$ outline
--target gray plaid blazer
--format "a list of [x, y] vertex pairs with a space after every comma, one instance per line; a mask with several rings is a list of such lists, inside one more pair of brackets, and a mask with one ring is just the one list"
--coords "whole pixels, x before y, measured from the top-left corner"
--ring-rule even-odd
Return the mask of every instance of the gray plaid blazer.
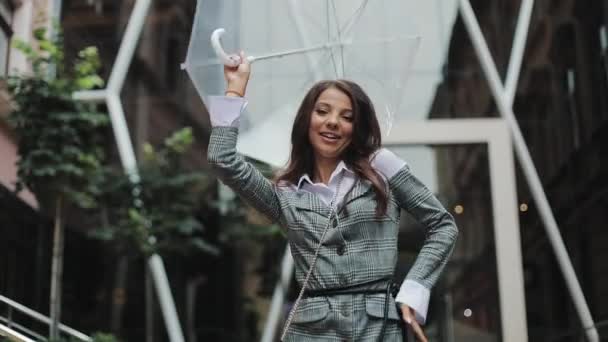
[[[426, 187], [410, 173], [409, 167], [405, 166], [389, 179], [389, 201], [386, 215], [379, 218], [375, 214], [376, 203], [370, 182], [358, 180], [344, 199], [343, 205], [326, 236], [308, 287], [313, 290], [330, 289], [367, 283], [392, 276], [397, 262], [398, 250], [397, 241], [401, 208], [406, 210], [427, 228], [425, 241], [414, 264], [408, 273], [407, 278], [431, 289], [445, 265], [454, 246], [458, 232], [452, 217]], [[297, 191], [295, 187], [277, 185], [267, 179], [255, 168], [236, 152], [238, 129], [231, 127], [213, 127], [208, 150], [208, 160], [217, 172], [218, 177], [251, 205], [284, 228], [290, 244], [295, 266], [297, 282], [301, 285], [319, 242], [321, 234], [328, 222], [330, 208], [315, 195], [305, 191]], [[287, 341], [376, 341], [381, 329], [385, 295], [381, 294], [348, 294], [303, 298], [286, 338]], [[385, 334], [385, 341], [401, 341], [401, 333], [398, 324], [400, 318], [393, 298], [390, 297], [389, 320]]]

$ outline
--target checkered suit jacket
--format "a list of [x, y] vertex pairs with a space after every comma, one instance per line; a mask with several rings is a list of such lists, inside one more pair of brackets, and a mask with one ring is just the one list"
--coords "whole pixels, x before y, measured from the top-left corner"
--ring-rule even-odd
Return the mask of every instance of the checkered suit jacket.
[[[396, 265], [398, 252], [397, 240], [400, 215], [400, 209], [405, 209], [427, 228], [425, 242], [407, 277], [428, 288], [432, 288], [445, 265], [453, 248], [458, 232], [452, 217], [425, 186], [411, 174], [409, 167], [405, 166], [388, 179], [389, 189], [388, 211], [380, 219], [375, 212], [376, 207], [375, 194], [369, 181], [358, 180], [344, 199], [343, 205], [326, 236], [314, 271], [307, 289], [328, 289], [362, 284], [392, 276]], [[301, 284], [309, 267], [323, 231], [328, 222], [330, 208], [315, 195], [292, 186], [277, 185], [267, 179], [254, 167], [243, 159], [236, 151], [238, 129], [233, 127], [213, 127], [208, 150], [208, 160], [221, 180], [241, 196], [244, 200], [284, 228], [290, 244], [295, 265], [297, 281]], [[285, 340], [289, 341], [376, 341], [381, 328], [384, 306], [385, 294], [347, 294], [327, 297], [309, 297], [302, 301]], [[389, 321], [385, 335], [385, 341], [401, 341], [401, 334], [397, 324], [399, 319], [393, 298], [390, 298]]]

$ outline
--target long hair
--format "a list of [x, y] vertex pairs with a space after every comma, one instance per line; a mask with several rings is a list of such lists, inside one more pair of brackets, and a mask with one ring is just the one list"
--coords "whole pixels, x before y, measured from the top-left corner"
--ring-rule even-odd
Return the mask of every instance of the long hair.
[[304, 173], [311, 175], [314, 173], [314, 157], [313, 148], [309, 139], [309, 127], [313, 110], [317, 100], [323, 91], [330, 88], [338, 89], [350, 98], [353, 111], [353, 130], [352, 141], [340, 156], [347, 166], [360, 178], [370, 181], [376, 195], [376, 214], [380, 216], [386, 213], [388, 198], [386, 185], [383, 179], [370, 164], [370, 155], [381, 147], [381, 132], [373, 104], [365, 92], [356, 83], [345, 80], [327, 80], [316, 83], [305, 96], [297, 112], [291, 134], [291, 143], [292, 147], [289, 162], [286, 168], [276, 179], [277, 183], [285, 181], [295, 184]]

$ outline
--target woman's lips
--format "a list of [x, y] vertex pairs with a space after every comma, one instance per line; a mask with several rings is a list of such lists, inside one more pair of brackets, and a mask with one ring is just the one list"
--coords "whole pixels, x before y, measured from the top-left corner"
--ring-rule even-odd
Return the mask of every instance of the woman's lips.
[[334, 133], [326, 132], [321, 132], [320, 134], [324, 141], [325, 140], [332, 142], [338, 141], [341, 137], [338, 135]]
[[340, 136], [334, 133], [322, 132], [318, 134], [321, 136], [321, 139], [324, 143], [329, 144], [334, 144], [340, 141]]

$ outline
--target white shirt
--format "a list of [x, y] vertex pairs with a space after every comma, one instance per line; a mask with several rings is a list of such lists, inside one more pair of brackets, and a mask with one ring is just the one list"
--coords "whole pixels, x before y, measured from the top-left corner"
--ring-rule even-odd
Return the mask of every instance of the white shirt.
[[[305, 174], [300, 178], [297, 185], [297, 189], [310, 192], [318, 196], [325, 204], [330, 205], [335, 195], [335, 203], [333, 203], [333, 208], [336, 209], [343, 201], [345, 196], [355, 183], [357, 177], [354, 172], [347, 167], [342, 160], [331, 174], [327, 186], [323, 183], [315, 183], [310, 179], [309, 175]], [[336, 196], [336, 193], [341, 174], [343, 174], [338, 194]]]
[[[327, 184], [319, 183], [313, 183], [309, 176], [305, 174], [300, 178], [296, 187], [296, 191], [305, 191], [315, 194], [329, 206], [334, 197], [339, 181], [339, 174], [344, 174], [339, 191], [333, 204], [334, 209], [343, 201], [344, 197], [357, 180], [356, 174], [346, 166], [344, 162], [340, 162], [332, 173]], [[212, 127], [225, 126], [238, 127], [240, 116], [247, 104], [246, 99], [238, 97], [214, 96], [209, 96], [206, 102], [208, 106]], [[396, 298], [396, 302], [405, 304], [414, 310], [416, 319], [421, 324], [425, 324], [430, 296], [430, 290], [417, 282], [407, 279], [402, 284]], [[372, 166], [388, 179], [389, 179], [407, 164], [388, 149], [382, 148], [372, 156], [371, 162]]]

